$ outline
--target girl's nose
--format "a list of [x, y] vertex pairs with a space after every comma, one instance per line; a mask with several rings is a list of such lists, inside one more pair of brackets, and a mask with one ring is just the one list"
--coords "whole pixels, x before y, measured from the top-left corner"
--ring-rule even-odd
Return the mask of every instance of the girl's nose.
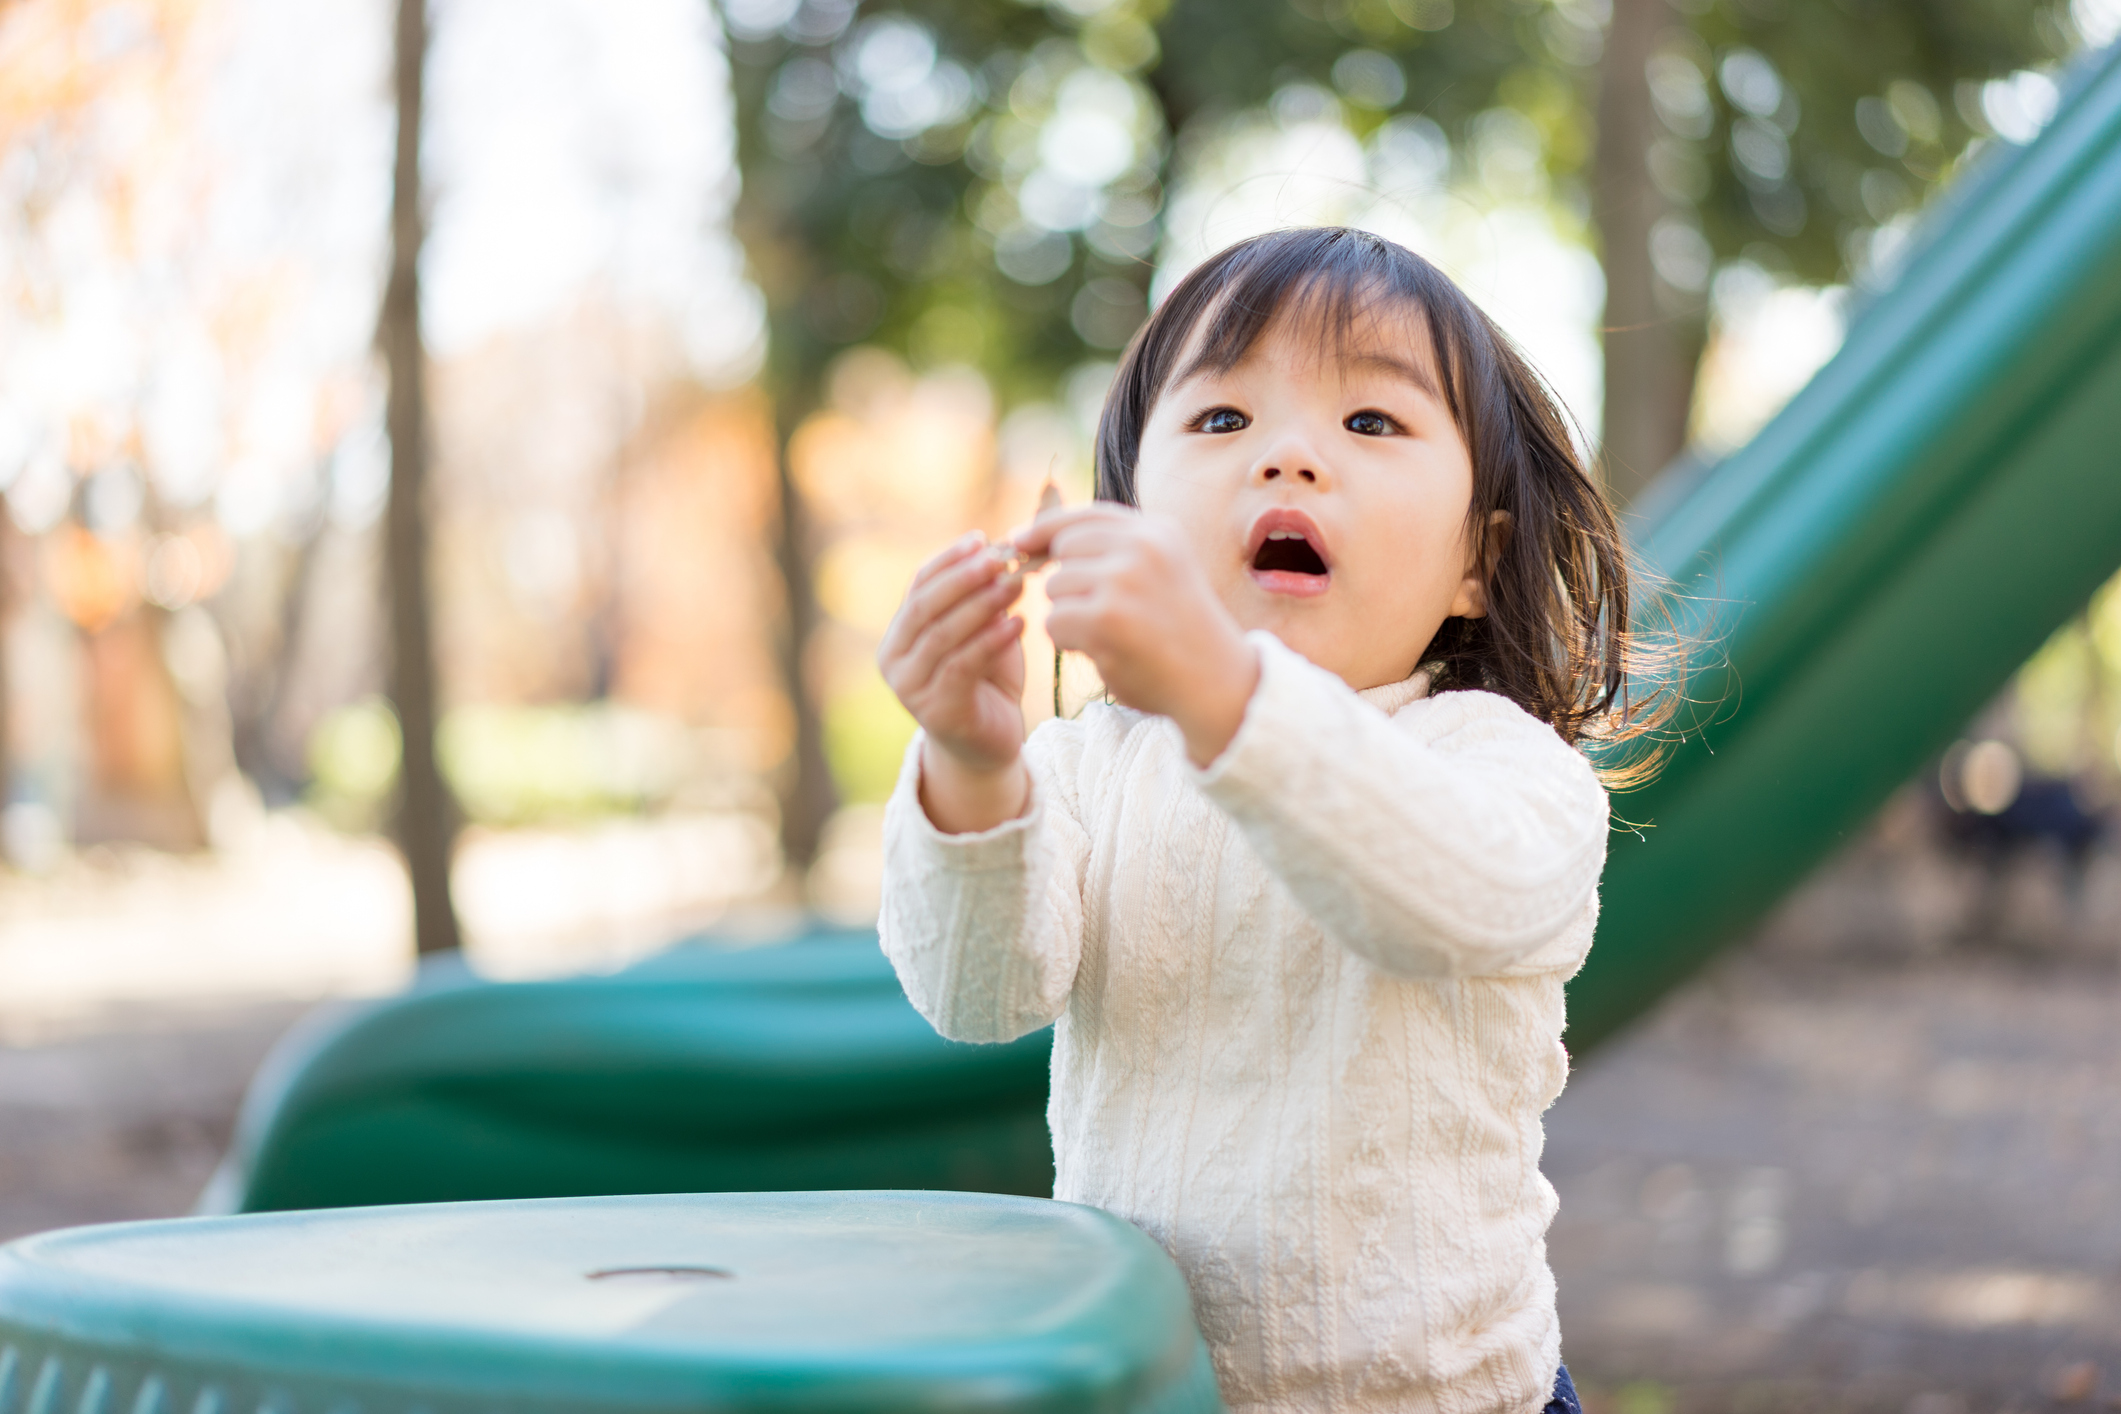
[[1328, 485], [1330, 480], [1325, 464], [1306, 437], [1290, 436], [1276, 440], [1255, 463], [1252, 477], [1262, 483], [1287, 482], [1319, 487]]

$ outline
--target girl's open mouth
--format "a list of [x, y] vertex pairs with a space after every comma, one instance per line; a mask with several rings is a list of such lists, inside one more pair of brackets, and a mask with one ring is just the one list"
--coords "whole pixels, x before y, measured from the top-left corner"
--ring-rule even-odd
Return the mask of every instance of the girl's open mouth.
[[1307, 514], [1292, 509], [1280, 508], [1268, 511], [1255, 522], [1249, 540], [1251, 578], [1269, 593], [1306, 597], [1324, 593], [1329, 585], [1331, 571], [1323, 534]]

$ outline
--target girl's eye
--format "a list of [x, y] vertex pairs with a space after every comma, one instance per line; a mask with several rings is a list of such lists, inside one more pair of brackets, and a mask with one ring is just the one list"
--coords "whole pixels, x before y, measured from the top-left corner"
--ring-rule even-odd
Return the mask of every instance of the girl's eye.
[[1198, 420], [1196, 426], [1202, 431], [1215, 434], [1235, 433], [1249, 426], [1249, 418], [1232, 408], [1216, 408], [1205, 413]]
[[1353, 414], [1347, 418], [1344, 425], [1351, 431], [1363, 436], [1386, 436], [1397, 430], [1395, 423], [1382, 413], [1367, 410]]

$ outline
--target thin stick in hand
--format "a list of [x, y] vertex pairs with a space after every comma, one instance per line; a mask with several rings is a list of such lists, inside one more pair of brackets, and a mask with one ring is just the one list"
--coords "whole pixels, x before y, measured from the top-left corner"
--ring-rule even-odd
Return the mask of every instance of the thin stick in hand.
[[[1046, 555], [1027, 556], [1011, 547], [1012, 562], [1003, 577], [1009, 580], [1020, 580], [1044, 567], [1048, 559]], [[1049, 476], [1041, 492], [1033, 523], [1061, 509], [1063, 503], [1057, 486]]]

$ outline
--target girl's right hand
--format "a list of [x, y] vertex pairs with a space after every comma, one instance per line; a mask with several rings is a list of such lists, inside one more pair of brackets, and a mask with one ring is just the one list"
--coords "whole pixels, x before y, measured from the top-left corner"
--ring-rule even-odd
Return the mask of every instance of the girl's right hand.
[[933, 824], [948, 833], [967, 833], [991, 828], [1020, 814], [1028, 800], [1029, 778], [1019, 758], [1025, 734], [1021, 701], [1026, 669], [1020, 643], [1024, 621], [1005, 612], [1022, 593], [1021, 579], [1004, 577], [1004, 559], [977, 532], [958, 540], [920, 568], [877, 653], [882, 676], [926, 733], [922, 765], [922, 802]]

